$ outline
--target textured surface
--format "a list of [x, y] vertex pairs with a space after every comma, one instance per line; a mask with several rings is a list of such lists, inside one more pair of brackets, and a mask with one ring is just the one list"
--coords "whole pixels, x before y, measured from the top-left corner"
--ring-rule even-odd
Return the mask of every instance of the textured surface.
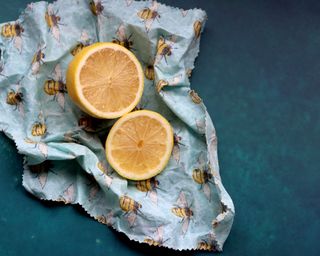
[[[256, 253], [263, 255], [315, 255], [320, 250], [318, 241], [320, 226], [318, 159], [319, 133], [319, 79], [320, 5], [315, 1], [270, 1], [262, 4], [262, 1], [177, 1], [162, 2], [187, 8], [198, 6], [206, 10], [209, 17], [202, 40], [201, 51], [191, 83], [196, 88], [206, 104], [215, 124], [219, 139], [219, 154], [222, 178], [227, 189], [233, 197], [237, 211], [234, 226], [224, 249], [224, 255], [252, 255]], [[41, 203], [27, 194], [21, 184], [22, 160], [15, 152], [14, 145], [2, 135], [1, 140], [1, 168], [0, 191], [3, 196], [0, 202], [1, 211], [0, 216], [0, 255], [30, 255], [34, 254], [69, 255], [107, 255], [113, 251], [123, 255], [147, 255], [167, 252], [167, 250], [152, 249], [129, 241], [121, 235], [92, 220], [73, 207], [64, 207]], [[29, 1], [13, 1], [1, 3], [0, 22], [14, 19]], [[204, 255], [209, 253], [197, 253], [197, 255]], [[203, 84], [212, 84], [205, 88]]]

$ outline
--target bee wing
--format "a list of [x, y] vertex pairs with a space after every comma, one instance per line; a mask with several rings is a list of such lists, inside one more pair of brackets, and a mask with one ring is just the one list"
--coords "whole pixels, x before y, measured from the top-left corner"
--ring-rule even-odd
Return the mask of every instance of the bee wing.
[[132, 227], [133, 227], [137, 216], [136, 213], [132, 212], [127, 216], [128, 223], [129, 221], [129, 226]]
[[122, 24], [121, 24], [118, 29], [116, 33], [119, 39], [122, 41], [126, 39], [125, 28], [126, 27]]
[[110, 188], [110, 187], [112, 183], [112, 177], [110, 177], [110, 176], [105, 174], [105, 182], [108, 188]]
[[24, 108], [23, 104], [19, 104], [18, 108], [19, 112], [22, 116], [23, 118], [25, 115]]
[[60, 42], [60, 32], [58, 27], [57, 26], [53, 26], [51, 32], [52, 30], [52, 34], [55, 39], [59, 42]]
[[59, 92], [57, 95], [57, 101], [60, 107], [64, 110], [65, 106], [65, 96], [64, 94]]
[[40, 67], [40, 62], [34, 62], [32, 65], [31, 69], [32, 71], [32, 75], [35, 75], [39, 73]]
[[205, 183], [203, 186], [203, 190], [205, 195], [210, 202], [211, 200], [211, 191], [210, 187], [208, 183]]
[[41, 172], [38, 176], [38, 179], [42, 189], [43, 189], [46, 184], [48, 175], [48, 172], [47, 171], [43, 171], [45, 172]]
[[89, 201], [93, 200], [96, 196], [100, 189], [101, 188], [97, 185], [96, 185], [92, 187], [89, 192]]
[[145, 27], [147, 32], [149, 32], [151, 29], [151, 27], [153, 23], [154, 19], [149, 19], [145, 21]]
[[160, 5], [157, 1], [153, 0], [152, 3], [151, 8], [150, 6], [150, 10], [155, 11], [159, 8], [159, 4]]
[[176, 144], [173, 148], [172, 154], [174, 159], [178, 164], [180, 160], [180, 147], [177, 145]]
[[178, 75], [172, 78], [168, 81], [170, 86], [171, 84], [172, 86], [177, 85], [181, 82], [182, 78], [182, 74]]
[[61, 66], [59, 63], [55, 66], [52, 76], [53, 74], [53, 78], [58, 81], [62, 79], [62, 73]]
[[157, 204], [157, 191], [155, 190], [151, 190], [150, 192], [149, 190], [149, 194], [148, 192], [151, 201], [155, 204]]
[[110, 211], [106, 217], [106, 224], [109, 225], [113, 225], [113, 217], [114, 215], [112, 211]]
[[14, 39], [14, 46], [19, 52], [20, 54], [22, 50], [22, 38], [20, 36], [16, 36]]
[[181, 9], [181, 13], [184, 18], [188, 13], [188, 10], [185, 10]]
[[54, 14], [53, 5], [51, 4], [49, 4], [47, 8], [48, 14], [50, 15]]
[[65, 198], [67, 202], [68, 203], [73, 202], [74, 198], [74, 195], [75, 189], [73, 184], [71, 184], [64, 192], [64, 194], [63, 192]]
[[196, 120], [198, 119], [195, 120], [197, 128], [200, 133], [204, 133], [205, 131], [205, 124], [204, 120]]
[[89, 40], [89, 36], [87, 32], [88, 31], [83, 30], [85, 31], [82, 31], [80, 38], [81, 41], [83, 42], [87, 42]]
[[182, 235], [184, 236], [186, 233], [188, 229], [190, 221], [190, 218], [185, 218], [184, 222], [183, 220], [182, 229]]
[[45, 143], [41, 142], [39, 142], [38, 145], [38, 147], [40, 151], [46, 159], [48, 156], [48, 147]]
[[187, 207], [187, 203], [185, 195], [183, 191], [181, 191], [178, 198], [177, 202], [176, 202], [178, 206], [183, 207]]
[[162, 225], [158, 227], [156, 233], [155, 240], [158, 241], [162, 241], [163, 237], [163, 226]]
[[35, 142], [29, 138], [27, 136], [24, 140], [26, 143], [31, 144], [35, 144]]
[[128, 6], [130, 6], [132, 4], [133, 0], [126, 0], [127, 7]]

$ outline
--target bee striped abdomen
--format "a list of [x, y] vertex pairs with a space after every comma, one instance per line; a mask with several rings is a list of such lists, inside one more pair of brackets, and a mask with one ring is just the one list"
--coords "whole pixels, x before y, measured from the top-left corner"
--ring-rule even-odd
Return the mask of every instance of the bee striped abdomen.
[[181, 218], [183, 218], [188, 217], [185, 208], [175, 207], [176, 208], [172, 208], [172, 213]]
[[200, 36], [201, 31], [202, 27], [202, 22], [198, 20], [196, 21], [195, 22], [193, 26], [194, 28], [195, 37], [197, 40]]
[[48, 10], [45, 14], [45, 19], [47, 24], [49, 28], [51, 28], [55, 25], [54, 24], [52, 20], [51, 15], [49, 15]]
[[20, 36], [23, 31], [23, 29], [20, 24], [10, 24], [8, 23], [3, 26], [1, 30], [1, 35], [4, 37], [8, 38]]
[[205, 176], [206, 176], [203, 170], [198, 169], [194, 169], [192, 175], [193, 178], [195, 182], [199, 183], [197, 184], [203, 184], [207, 182], [205, 181], [207, 181]]
[[152, 10], [148, 8], [144, 8], [144, 9], [139, 12], [138, 11], [138, 15], [141, 19], [148, 20], [146, 19], [151, 19], [153, 18], [152, 14]]
[[46, 133], [47, 129], [45, 124], [43, 123], [37, 122], [33, 125], [31, 133], [34, 136], [42, 136]]
[[74, 56], [79, 53], [82, 49], [86, 47], [83, 43], [80, 43], [78, 44], [72, 49], [70, 53]]
[[145, 75], [148, 80], [153, 80], [155, 79], [155, 75], [154, 66], [152, 65], [148, 65], [145, 69]]
[[136, 188], [140, 191], [145, 192], [151, 191], [153, 188], [153, 187], [151, 183], [151, 179], [147, 179], [149, 180], [138, 181], [136, 184]]
[[161, 246], [161, 243], [152, 239], [148, 238], [144, 239], [144, 242], [152, 246]]
[[123, 211], [128, 212], [134, 211], [135, 213], [140, 207], [141, 209], [141, 204], [140, 204], [129, 197], [127, 196], [121, 196], [120, 199], [120, 207]]
[[65, 93], [66, 91], [66, 86], [63, 82], [59, 81], [56, 81], [51, 79], [52, 80], [47, 80], [44, 85], [44, 91], [49, 95], [56, 95], [58, 93]]

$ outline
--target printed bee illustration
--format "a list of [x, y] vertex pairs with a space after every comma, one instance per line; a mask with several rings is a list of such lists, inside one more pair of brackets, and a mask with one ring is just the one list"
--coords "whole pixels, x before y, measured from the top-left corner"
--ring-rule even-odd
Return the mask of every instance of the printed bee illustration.
[[202, 100], [198, 94], [193, 90], [191, 90], [190, 89], [189, 94], [192, 100], [195, 104], [199, 104], [203, 101]]
[[132, 34], [132, 32], [127, 38], [125, 31], [125, 26], [122, 24], [121, 24], [118, 29], [116, 33], [117, 34], [117, 38], [113, 38], [112, 43], [114, 43], [122, 46], [126, 48], [131, 51], [132, 50], [134, 50], [133, 45], [133, 41], [131, 40]]
[[48, 157], [48, 148], [47, 144], [43, 143], [45, 142], [37, 141], [33, 140], [29, 138], [25, 138], [24, 140], [26, 143], [35, 145], [36, 148], [37, 146], [40, 152], [41, 152], [45, 159]]
[[173, 214], [182, 219], [182, 235], [184, 236], [186, 233], [188, 229], [190, 221], [193, 216], [193, 210], [192, 210], [190, 205], [189, 207], [184, 193], [185, 192], [180, 192], [180, 194], [176, 204], [176, 207], [173, 207], [171, 210]]
[[79, 143], [78, 134], [77, 132], [71, 131], [72, 132], [68, 132], [64, 133], [63, 137], [65, 142], [74, 143]]
[[39, 115], [39, 121], [37, 121], [32, 125], [31, 132], [32, 136], [36, 136], [35, 137], [39, 136], [44, 137], [46, 135], [47, 131], [47, 127], [45, 123], [45, 121], [41, 112]]
[[23, 94], [21, 90], [22, 89], [20, 89], [16, 91], [12, 89], [7, 93], [6, 103], [10, 105], [15, 106], [15, 110], [16, 110], [21, 107], [22, 107], [23, 101]]
[[218, 215], [212, 222], [212, 227], [215, 228], [219, 225], [219, 223], [223, 221], [228, 213], [228, 209], [227, 205], [225, 205], [222, 201], [221, 204], [221, 213], [219, 214]]
[[189, 79], [192, 75], [192, 69], [190, 68], [186, 70], [186, 74]]
[[15, 48], [21, 53], [22, 49], [22, 35], [24, 31], [24, 29], [21, 24], [17, 21], [14, 23], [8, 23], [3, 25], [1, 31], [1, 36], [5, 38], [13, 39], [13, 43]]
[[51, 170], [52, 166], [52, 163], [49, 161], [45, 161], [41, 163], [36, 165], [29, 165], [28, 167], [31, 173], [37, 178], [43, 190], [47, 182], [47, 178], [50, 171], [51, 172], [54, 174], [57, 174]]
[[112, 219], [114, 219], [114, 215], [112, 211], [111, 211], [106, 215], [108, 216], [102, 215], [100, 215], [95, 218], [99, 221], [97, 222], [99, 222], [108, 226], [112, 226], [113, 225], [115, 221]]
[[44, 92], [50, 96], [54, 96], [52, 100], [57, 100], [58, 103], [62, 109], [64, 109], [65, 103], [65, 95], [63, 94], [67, 93], [67, 88], [65, 83], [63, 80], [62, 76], [62, 72], [60, 64], [57, 64], [54, 70], [53, 77], [53, 79], [46, 80], [44, 84]]
[[164, 57], [166, 64], [168, 64], [167, 60], [167, 56], [168, 57], [172, 55], [173, 46], [176, 40], [174, 36], [170, 36], [169, 38], [165, 39], [164, 36], [160, 36], [158, 40], [157, 46], [157, 50], [156, 55], [155, 64], [159, 63]]
[[181, 84], [182, 78], [182, 74], [179, 74], [175, 76], [166, 80], [164, 80], [162, 79], [157, 82], [156, 87], [157, 92], [160, 93], [164, 87], [169, 86], [175, 86], [179, 84], [180, 82]]
[[80, 40], [76, 46], [69, 52], [74, 56], [79, 53], [82, 49], [90, 45], [90, 42], [89, 37], [87, 33], [88, 32], [83, 31], [81, 35]]
[[151, 64], [146, 65], [145, 70], [145, 77], [149, 80], [153, 81], [155, 78], [155, 74], [154, 65], [153, 63]]
[[182, 17], [186, 17], [187, 13], [188, 15], [188, 10], [181, 9], [181, 13]]
[[63, 24], [60, 23], [61, 19], [61, 17], [57, 15], [58, 13], [59, 12], [54, 12], [52, 4], [49, 4], [46, 12], [45, 13], [45, 19], [50, 31], [55, 39], [59, 42], [60, 40], [60, 31], [59, 26]]
[[199, 188], [203, 189], [204, 193], [210, 202], [211, 198], [211, 190], [209, 185], [209, 181], [211, 184], [211, 181], [210, 181], [213, 177], [212, 173], [210, 172], [210, 168], [205, 168], [203, 169], [197, 168], [193, 170], [192, 174], [193, 180], [197, 183], [201, 185], [201, 187]]
[[211, 233], [206, 237], [208, 238], [201, 239], [197, 246], [197, 249], [202, 250], [213, 251], [217, 251], [219, 247], [214, 234], [212, 233]]
[[97, 165], [98, 169], [102, 171], [102, 175], [104, 176], [104, 180], [107, 186], [107, 188], [110, 188], [111, 185], [113, 180], [111, 176], [109, 176], [109, 172], [110, 173], [107, 168], [102, 162], [98, 162]]
[[195, 39], [197, 39], [200, 37], [202, 26], [202, 22], [200, 20], [196, 20], [198, 21], [195, 21], [193, 25], [194, 31]]
[[88, 132], [94, 132], [96, 131], [95, 127], [94, 120], [92, 117], [88, 116], [83, 116], [79, 118], [78, 123], [79, 127], [84, 130]]
[[141, 10], [136, 14], [141, 18], [145, 25], [146, 31], [149, 32], [154, 21], [156, 18], [159, 22], [160, 15], [157, 10], [159, 7], [159, 3], [155, 2], [157, 1], [152, 1], [152, 5], [149, 9], [149, 7], [147, 7]]
[[66, 204], [73, 203], [75, 199], [75, 188], [74, 184], [70, 184], [63, 192], [63, 195], [60, 196], [58, 201], [61, 201], [65, 203]]
[[43, 52], [46, 47], [45, 46], [43, 47], [39, 46], [36, 52], [33, 57], [31, 64], [31, 66], [32, 74], [34, 75], [38, 74], [40, 70], [40, 66], [44, 63], [43, 60], [45, 57], [45, 53]]
[[103, 14], [104, 6], [102, 4], [101, 0], [91, 0], [89, 4], [91, 12], [96, 16], [102, 15]]
[[180, 162], [180, 146], [185, 146], [182, 142], [181, 144], [182, 139], [183, 138], [176, 133], [174, 133], [174, 146], [172, 151], [172, 155], [175, 161], [178, 163]]
[[152, 246], [163, 246], [164, 243], [170, 239], [170, 238], [163, 240], [163, 232], [164, 234], [163, 226], [159, 226], [156, 231], [155, 233], [156, 233], [154, 238], [150, 237], [144, 239], [144, 242]]
[[144, 192], [146, 192], [146, 195], [150, 197], [151, 201], [156, 204], [157, 204], [157, 189], [159, 189], [159, 186], [160, 182], [154, 177], [146, 180], [138, 181], [136, 183], [136, 187], [139, 191]]
[[125, 213], [125, 217], [126, 215], [130, 227], [133, 227], [138, 213], [142, 214], [140, 210], [141, 207], [142, 209], [142, 205], [139, 203], [133, 200], [133, 199], [126, 195], [122, 195], [119, 200], [120, 207]]
[[128, 7], [132, 4], [133, 0], [126, 0], [127, 7]]

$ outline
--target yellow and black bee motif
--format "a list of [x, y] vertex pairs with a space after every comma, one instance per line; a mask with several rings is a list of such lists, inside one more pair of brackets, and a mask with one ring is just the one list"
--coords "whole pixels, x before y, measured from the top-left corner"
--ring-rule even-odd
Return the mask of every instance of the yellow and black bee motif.
[[154, 21], [156, 18], [159, 22], [159, 18], [161, 17], [158, 11], [157, 10], [159, 7], [159, 3], [155, 2], [157, 1], [152, 1], [152, 4], [150, 8], [148, 7], [144, 8], [137, 13], [138, 17], [140, 17], [144, 23], [145, 25], [146, 31], [149, 32]]
[[211, 190], [209, 184], [210, 183], [212, 183], [211, 180], [213, 177], [210, 168], [206, 168], [200, 169], [201, 168], [197, 168], [193, 170], [192, 175], [193, 180], [197, 183], [201, 185], [200, 189], [203, 189], [203, 191], [205, 195], [208, 199], [210, 202], [211, 198]]
[[190, 68], [186, 70], [186, 74], [189, 79], [192, 75], [192, 69]]
[[43, 190], [47, 182], [47, 179], [49, 172], [52, 172], [53, 174], [57, 174], [55, 172], [51, 170], [52, 166], [52, 163], [49, 161], [45, 161], [41, 163], [36, 165], [29, 165], [28, 167], [31, 173], [37, 178]]
[[112, 211], [111, 211], [106, 215], [108, 216], [102, 215], [100, 215], [95, 217], [98, 221], [99, 222], [108, 226], [112, 226], [114, 223], [114, 219], [113, 221], [114, 215]]
[[172, 151], [172, 155], [175, 161], [178, 163], [180, 162], [180, 146], [186, 146], [180, 141], [182, 141], [182, 137], [177, 134], [178, 133], [174, 133], [174, 146]]
[[218, 244], [215, 238], [214, 234], [210, 233], [207, 238], [203, 239], [202, 238], [200, 242], [198, 242], [197, 249], [199, 250], [216, 251], [219, 249]]
[[202, 22], [200, 20], [196, 20], [198, 21], [195, 21], [193, 25], [194, 31], [195, 39], [197, 39], [200, 37], [202, 26]]
[[109, 175], [113, 172], [109, 171], [109, 170], [102, 162], [98, 162], [97, 165], [98, 169], [102, 172], [101, 175], [102, 176], [104, 177], [104, 181], [108, 189], [109, 189], [112, 184], [113, 178]]
[[50, 31], [55, 39], [59, 42], [60, 40], [60, 31], [59, 26], [63, 24], [60, 23], [61, 19], [61, 17], [57, 15], [58, 13], [59, 12], [54, 12], [52, 4], [49, 4], [47, 9], [45, 13], [45, 20]]
[[102, 14], [103, 14], [104, 6], [102, 4], [101, 0], [91, 0], [89, 4], [91, 12], [96, 16], [98, 16]]
[[15, 92], [12, 88], [8, 93], [7, 95], [6, 102], [7, 104], [15, 106], [15, 111], [22, 103], [23, 105], [23, 94], [20, 90], [16, 91]]
[[155, 63], [159, 63], [164, 57], [166, 64], [167, 62], [167, 57], [171, 56], [175, 39], [175, 37], [171, 36], [170, 40], [165, 39], [164, 36], [160, 36], [158, 40], [157, 47], [157, 49]]
[[190, 96], [192, 101], [196, 104], [200, 104], [202, 101], [201, 97], [193, 90], [190, 90], [189, 93]]
[[156, 231], [155, 237], [148, 237], [144, 239], [144, 242], [150, 245], [151, 246], [156, 246], [160, 247], [163, 246], [164, 243], [170, 239], [170, 238], [163, 240], [163, 226], [159, 226]]
[[22, 50], [22, 35], [24, 31], [24, 29], [21, 24], [17, 21], [14, 23], [8, 23], [3, 25], [1, 29], [1, 36], [5, 38], [13, 39], [14, 46], [20, 53]]
[[44, 137], [45, 134], [46, 136], [47, 131], [47, 127], [45, 123], [45, 118], [44, 120], [43, 116], [41, 111], [38, 117], [39, 121], [37, 121], [32, 125], [31, 132], [32, 136], [39, 136]]
[[78, 54], [78, 53], [82, 51], [81, 50], [90, 45], [90, 42], [89, 37], [87, 33], [87, 32], [83, 31], [81, 35], [80, 40], [75, 47], [71, 49], [70, 53], [74, 56]]
[[159, 186], [160, 182], [154, 177], [146, 180], [138, 181], [137, 180], [136, 187], [137, 189], [142, 192], [146, 192], [146, 195], [150, 197], [151, 201], [156, 204], [157, 204], [157, 189], [159, 189]]
[[131, 41], [132, 35], [131, 33], [128, 38], [125, 31], [125, 26], [122, 24], [121, 24], [118, 29], [116, 33], [117, 34], [117, 38], [113, 38], [112, 43], [114, 43], [122, 46], [126, 48], [131, 51], [132, 50], [134, 50], [133, 45], [134, 44], [132, 40]]
[[145, 77], [149, 80], [153, 81], [155, 79], [155, 75], [154, 64], [148, 64], [147, 66], [146, 64], [145, 71]]
[[85, 131], [90, 132], [94, 132], [96, 131], [95, 127], [94, 120], [92, 117], [88, 116], [83, 116], [79, 118], [78, 122], [78, 126]]
[[162, 79], [158, 81], [156, 85], [156, 89], [158, 93], [164, 88], [162, 87], [168, 86], [169, 84], [169, 82], [165, 80]]
[[174, 215], [182, 219], [182, 235], [184, 236], [186, 233], [188, 229], [190, 221], [194, 214], [192, 208], [191, 210], [191, 206], [188, 205], [184, 192], [180, 192], [179, 197], [177, 201], [177, 206], [172, 208], [171, 211]]
[[227, 205], [225, 205], [222, 201], [221, 204], [221, 210], [219, 215], [218, 213], [218, 215], [212, 222], [212, 227], [215, 228], [219, 225], [219, 223], [223, 221], [227, 215], [228, 213], [228, 209]]
[[38, 74], [40, 70], [40, 66], [44, 63], [45, 53], [43, 52], [45, 48], [46, 47], [42, 47], [41, 49], [40, 45], [37, 50], [32, 59], [31, 66], [32, 74], [34, 75]]
[[142, 209], [142, 205], [134, 200], [128, 196], [126, 195], [124, 195], [120, 197], [119, 202], [120, 207], [125, 213], [125, 217], [126, 215], [130, 226], [131, 227], [133, 227], [134, 224], [138, 213], [142, 214], [140, 210], [141, 207]]
[[47, 95], [52, 96], [54, 96], [52, 100], [57, 100], [58, 103], [62, 109], [64, 109], [65, 103], [65, 95], [63, 94], [67, 93], [67, 88], [65, 82], [63, 81], [62, 72], [60, 64], [56, 64], [53, 74], [53, 78], [45, 81], [44, 86], [44, 91]]

